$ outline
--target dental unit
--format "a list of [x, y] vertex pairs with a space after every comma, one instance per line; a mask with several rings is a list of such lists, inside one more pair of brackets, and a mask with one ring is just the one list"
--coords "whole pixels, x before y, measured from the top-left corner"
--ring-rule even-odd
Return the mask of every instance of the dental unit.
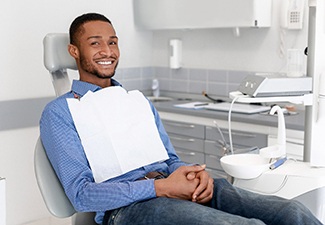
[[[230, 93], [230, 98], [235, 99], [239, 102], [246, 103], [287, 102], [292, 102], [296, 104], [303, 104], [305, 107], [305, 118], [304, 149], [303, 162], [290, 159], [286, 157], [286, 152], [285, 148], [286, 142], [285, 137], [284, 118], [279, 108], [272, 108], [271, 113], [277, 112], [278, 116], [278, 135], [277, 144], [260, 150], [260, 153], [253, 156], [249, 159], [245, 154], [228, 155], [221, 158], [222, 165], [226, 172], [234, 178], [234, 185], [258, 193], [270, 195], [275, 195], [289, 199], [295, 199], [301, 202], [308, 207], [321, 222], [325, 224], [325, 151], [324, 147], [325, 113], [325, 66], [323, 61], [325, 57], [325, 2], [318, 0], [309, 0], [308, 4], [309, 8], [308, 43], [307, 74], [306, 80], [312, 78], [312, 93], [300, 93], [299, 95], [281, 96], [277, 95], [261, 96], [245, 94], [239, 91]], [[241, 173], [237, 172], [240, 167]], [[282, 90], [276, 90], [280, 93]], [[272, 158], [272, 162], [268, 161]]]

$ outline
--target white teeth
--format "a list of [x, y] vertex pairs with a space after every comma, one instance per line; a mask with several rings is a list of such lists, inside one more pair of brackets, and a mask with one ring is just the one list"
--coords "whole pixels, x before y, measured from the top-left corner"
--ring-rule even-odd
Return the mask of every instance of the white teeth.
[[103, 65], [108, 65], [112, 64], [112, 61], [101, 61], [97, 63]]

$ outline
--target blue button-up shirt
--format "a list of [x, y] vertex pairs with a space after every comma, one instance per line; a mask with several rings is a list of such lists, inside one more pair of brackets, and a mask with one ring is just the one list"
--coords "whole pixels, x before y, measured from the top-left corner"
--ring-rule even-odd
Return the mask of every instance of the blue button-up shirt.
[[[173, 147], [164, 128], [157, 111], [154, 107], [151, 102], [149, 102], [155, 118], [156, 125], [163, 143], [170, 158], [164, 162], [151, 164], [137, 169], [117, 177], [113, 178], [101, 183], [95, 183], [92, 172], [85, 154], [71, 115], [68, 106], [66, 99], [71, 98], [81, 97], [89, 91], [95, 92], [101, 89], [101, 87], [85, 82], [74, 80], [72, 86], [72, 90], [49, 103], [44, 110], [40, 122], [40, 130], [41, 138], [47, 154], [61, 182], [68, 197], [76, 210], [86, 212], [97, 212], [96, 218], [96, 222], [101, 224], [105, 211], [110, 210], [129, 205], [135, 202], [155, 198], [156, 196], [153, 180], [146, 180], [136, 181], [150, 171], [160, 171], [169, 174], [182, 165], [185, 165], [177, 156]], [[112, 86], [120, 85], [118, 82], [112, 79]]]

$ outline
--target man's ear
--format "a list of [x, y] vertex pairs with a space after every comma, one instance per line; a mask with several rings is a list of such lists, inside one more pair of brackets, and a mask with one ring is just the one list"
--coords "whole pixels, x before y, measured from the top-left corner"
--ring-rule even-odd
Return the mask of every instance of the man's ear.
[[68, 51], [71, 56], [76, 59], [79, 58], [79, 53], [78, 49], [75, 45], [69, 44], [68, 47]]

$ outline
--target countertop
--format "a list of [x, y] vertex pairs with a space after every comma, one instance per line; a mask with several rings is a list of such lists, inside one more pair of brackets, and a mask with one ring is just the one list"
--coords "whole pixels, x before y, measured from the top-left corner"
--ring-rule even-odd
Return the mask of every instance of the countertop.
[[[216, 111], [204, 109], [186, 109], [173, 106], [176, 104], [180, 104], [190, 102], [185, 100], [172, 100], [170, 101], [153, 102], [156, 109], [160, 112], [166, 112], [180, 114], [209, 118], [221, 120], [228, 120], [228, 112]], [[273, 127], [278, 127], [278, 121], [277, 116], [264, 114], [260, 113], [253, 114], [233, 113], [232, 112], [231, 117], [231, 121], [241, 122], [251, 124], [261, 125]], [[285, 115], [286, 128], [288, 129], [304, 131], [304, 122], [305, 118], [304, 111], [297, 111], [298, 113], [294, 115]]]

